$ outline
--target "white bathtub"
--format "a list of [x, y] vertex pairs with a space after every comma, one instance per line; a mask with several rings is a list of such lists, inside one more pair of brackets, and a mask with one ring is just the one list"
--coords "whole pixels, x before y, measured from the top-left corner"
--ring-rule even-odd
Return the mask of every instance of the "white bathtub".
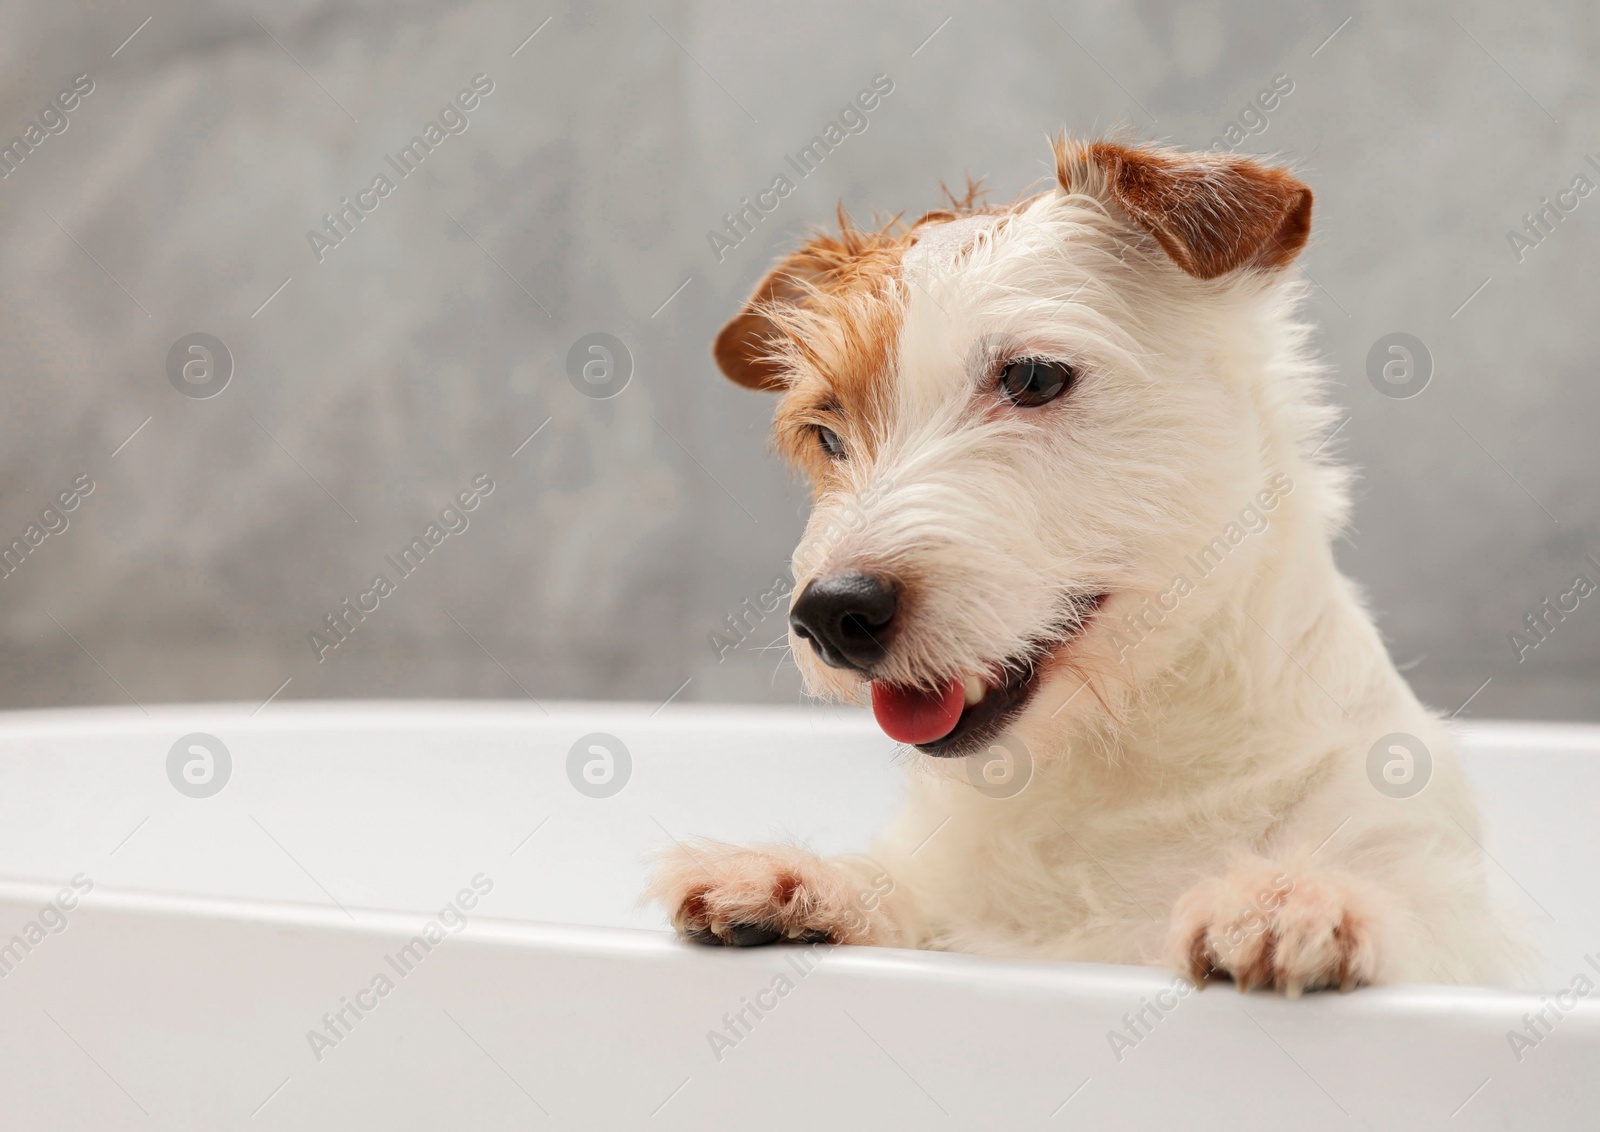
[[[1545, 995], [1422, 987], [1283, 1000], [1219, 987], [1184, 999], [1118, 1060], [1106, 1035], [1171, 980], [1159, 971], [1094, 965], [1017, 963], [882, 949], [820, 949], [808, 971], [796, 947], [714, 951], [675, 942], [655, 910], [638, 906], [646, 853], [675, 836], [800, 837], [824, 852], [861, 847], [896, 804], [899, 777], [888, 743], [863, 715], [814, 711], [667, 707], [410, 703], [175, 707], [0, 714], [0, 949], [17, 933], [29, 947], [0, 950], [0, 1128], [135, 1129], [865, 1128], [1593, 1128], [1600, 1125], [1600, 996], [1582, 1001], [1518, 1060], [1508, 1037]], [[1488, 814], [1495, 873], [1546, 947], [1543, 990], [1565, 989], [1600, 956], [1600, 728], [1500, 724], [1467, 729], [1468, 766]], [[607, 798], [582, 794], [566, 772], [574, 741], [596, 731], [621, 739], [633, 764], [627, 786]], [[715, 1048], [707, 1036], [749, 1000], [772, 1004], [733, 1048]], [[473, 905], [435, 947], [406, 946], [449, 901]], [[222, 741], [232, 768], [219, 793], [219, 760], [173, 743], [196, 733]], [[350, 1000], [367, 1005], [318, 1043], [307, 1036]], [[604, 759], [582, 747], [580, 764], [604, 779]], [[794, 989], [757, 998], [786, 971]]]

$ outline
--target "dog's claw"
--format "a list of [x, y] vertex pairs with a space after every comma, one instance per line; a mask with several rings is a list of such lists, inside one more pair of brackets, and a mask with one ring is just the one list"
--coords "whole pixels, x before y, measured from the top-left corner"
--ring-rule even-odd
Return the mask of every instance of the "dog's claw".
[[748, 947], [768, 945], [778, 940], [781, 935], [780, 929], [754, 924], [730, 924], [727, 929], [727, 941], [731, 946]]
[[753, 947], [767, 945], [777, 941], [782, 934], [779, 929], [757, 924], [715, 922], [705, 927], [684, 927], [683, 934], [688, 940], [703, 945], [714, 946]]

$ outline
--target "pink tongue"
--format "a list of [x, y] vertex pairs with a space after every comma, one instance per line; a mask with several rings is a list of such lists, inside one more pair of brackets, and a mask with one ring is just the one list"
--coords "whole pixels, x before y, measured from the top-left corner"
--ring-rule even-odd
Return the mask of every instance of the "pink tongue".
[[943, 738], [955, 728], [964, 708], [963, 682], [953, 677], [941, 689], [931, 692], [902, 687], [879, 681], [872, 682], [872, 704], [876, 720], [887, 735], [898, 742], [914, 745], [924, 744]]

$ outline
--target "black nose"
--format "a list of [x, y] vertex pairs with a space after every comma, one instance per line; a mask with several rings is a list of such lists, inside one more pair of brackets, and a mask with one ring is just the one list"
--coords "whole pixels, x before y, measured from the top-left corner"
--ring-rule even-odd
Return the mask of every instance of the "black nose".
[[822, 660], [832, 667], [865, 671], [883, 659], [888, 649], [897, 605], [898, 588], [893, 581], [878, 575], [854, 572], [817, 579], [806, 587], [790, 609], [790, 624], [798, 635], [812, 642]]

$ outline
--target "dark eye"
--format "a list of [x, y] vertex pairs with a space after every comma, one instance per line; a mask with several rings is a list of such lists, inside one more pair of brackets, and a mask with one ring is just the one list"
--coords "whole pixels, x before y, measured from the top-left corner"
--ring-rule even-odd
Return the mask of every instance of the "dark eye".
[[840, 460], [846, 458], [847, 453], [843, 442], [835, 431], [825, 426], [817, 426], [816, 431], [820, 445], [827, 456], [833, 460]]
[[1011, 361], [1002, 370], [999, 381], [1000, 390], [1012, 403], [1021, 407], [1036, 407], [1048, 403], [1069, 389], [1076, 376], [1072, 367], [1060, 362], [1042, 359], [1021, 358]]

